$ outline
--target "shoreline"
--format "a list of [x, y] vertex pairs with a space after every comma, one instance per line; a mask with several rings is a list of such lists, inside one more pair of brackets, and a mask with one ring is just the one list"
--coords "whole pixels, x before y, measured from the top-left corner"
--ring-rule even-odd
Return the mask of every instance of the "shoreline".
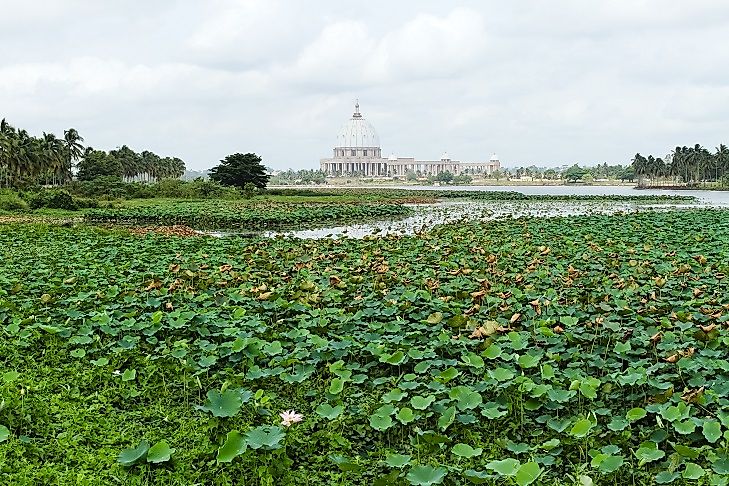
[[[468, 184], [428, 184], [424, 181], [411, 182], [386, 180], [346, 179], [329, 180], [323, 184], [314, 184], [268, 185], [267, 188], [274, 189], [284, 189], [289, 188], [293, 189], [308, 188], [386, 188], [391, 187], [395, 188], [410, 187], [465, 187], [544, 187], [611, 187], [638, 188], [634, 183], [606, 182], [588, 183], [572, 183], [566, 184], [561, 181], [544, 181], [540, 180], [530, 181], [505, 181], [481, 180]], [[653, 189], [648, 186], [644, 189]]]

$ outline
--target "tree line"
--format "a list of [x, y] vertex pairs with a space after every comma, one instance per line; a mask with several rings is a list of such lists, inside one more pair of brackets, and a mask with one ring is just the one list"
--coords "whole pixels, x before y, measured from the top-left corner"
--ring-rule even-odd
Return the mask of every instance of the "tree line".
[[161, 157], [150, 151], [144, 151], [137, 153], [124, 144], [122, 147], [108, 152], [91, 148], [86, 149], [83, 158], [78, 164], [77, 180], [92, 180], [99, 177], [118, 177], [127, 182], [135, 181], [150, 182], [170, 178], [180, 178], [185, 172], [185, 163], [178, 157]]
[[185, 172], [185, 163], [177, 157], [161, 157], [149, 151], [136, 152], [125, 145], [109, 152], [83, 146], [84, 139], [74, 127], [65, 130], [62, 139], [51, 133], [45, 133], [40, 137], [33, 136], [23, 129], [17, 129], [2, 118], [0, 122], [0, 187], [22, 187], [36, 184], [45, 185], [62, 185], [71, 182], [74, 177], [74, 169], [78, 169], [75, 177], [79, 180], [92, 180], [99, 177], [109, 176], [121, 178], [126, 181], [140, 181], [149, 182], [169, 178], [180, 178]]
[[713, 152], [697, 143], [694, 147], [678, 146], [663, 158], [650, 155], [646, 157], [637, 152], [632, 161], [632, 166], [639, 181], [639, 185], [673, 184], [700, 185], [707, 183], [716, 183], [720, 185], [729, 185], [729, 148], [721, 143]]
[[280, 172], [270, 178], [270, 183], [274, 185], [285, 185], [308, 184], [326, 184], [326, 175], [320, 170], [306, 170], [308, 169], [296, 170], [289, 169], [286, 171]]
[[74, 128], [65, 129], [62, 139], [51, 133], [43, 133], [42, 137], [36, 137], [29, 135], [25, 129], [16, 129], [3, 118], [0, 122], [0, 187], [16, 187], [28, 183], [63, 184], [71, 181], [74, 162], [82, 156], [84, 148], [82, 144], [84, 140]]

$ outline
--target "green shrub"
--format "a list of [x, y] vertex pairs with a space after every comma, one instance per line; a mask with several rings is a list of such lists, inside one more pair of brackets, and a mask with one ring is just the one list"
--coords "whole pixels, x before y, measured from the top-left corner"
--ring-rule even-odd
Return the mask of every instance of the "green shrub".
[[[201, 198], [206, 199], [210, 198], [221, 199], [236, 199], [240, 194], [235, 188], [222, 186], [222, 185], [215, 181], [207, 180], [200, 178], [190, 181], [181, 181], [184, 185], [183, 196], [179, 196], [177, 197], [195, 198], [193, 199]], [[165, 183], [164, 181], [159, 184]]]
[[46, 208], [51, 209], [76, 210], [84, 208], [98, 208], [99, 204], [96, 199], [80, 197], [75, 197], [68, 191], [64, 189], [43, 189], [38, 192], [30, 193], [27, 197], [30, 207], [34, 209]]
[[98, 199], [91, 198], [79, 197], [74, 197], [74, 201], [78, 209], [93, 208], [99, 208], [100, 206]]
[[126, 199], [145, 199], [161, 197], [168, 198], [199, 199], [235, 199], [241, 196], [235, 188], [221, 186], [216, 182], [199, 178], [192, 181], [185, 181], [178, 179], [164, 179], [156, 183], [126, 182], [117, 177], [100, 177], [90, 181], [75, 181], [66, 187], [74, 196], [88, 197], [105, 200]]
[[24, 210], [28, 209], [28, 204], [16, 193], [12, 191], [8, 190], [0, 190], [0, 210], [9, 211], [13, 211]]
[[65, 187], [74, 195], [107, 200], [121, 199], [152, 198], [158, 196], [154, 187], [151, 185], [138, 182], [125, 182], [117, 177], [109, 176], [111, 177], [100, 177], [90, 181], [75, 181]]

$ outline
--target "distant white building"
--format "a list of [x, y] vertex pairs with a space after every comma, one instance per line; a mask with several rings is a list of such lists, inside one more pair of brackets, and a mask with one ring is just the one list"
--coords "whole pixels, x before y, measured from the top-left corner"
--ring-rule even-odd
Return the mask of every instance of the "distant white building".
[[373, 126], [362, 117], [359, 106], [357, 102], [352, 118], [343, 125], [337, 137], [336, 145], [333, 150], [333, 157], [320, 159], [320, 168], [326, 175], [335, 176], [349, 176], [356, 175], [372, 177], [402, 176], [408, 171], [412, 171], [421, 175], [436, 175], [442, 172], [448, 171], [455, 175], [465, 174], [476, 175], [490, 174], [500, 168], [500, 162], [495, 153], [488, 162], [464, 162], [450, 159], [446, 153], [438, 160], [417, 160], [412, 157], [401, 157], [391, 156], [387, 158], [382, 157], [379, 138]]

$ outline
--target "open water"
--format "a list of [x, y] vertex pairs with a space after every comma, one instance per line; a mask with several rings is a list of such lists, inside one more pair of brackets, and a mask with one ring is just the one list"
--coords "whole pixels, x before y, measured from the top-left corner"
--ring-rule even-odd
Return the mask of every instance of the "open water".
[[[335, 238], [339, 237], [362, 238], [370, 236], [401, 235], [413, 234], [441, 224], [474, 221], [486, 222], [499, 218], [530, 216], [547, 217], [594, 214], [611, 214], [653, 210], [684, 209], [702, 207], [724, 207], [729, 209], [729, 192], [717, 191], [705, 191], [636, 189], [624, 186], [419, 186], [395, 186], [396, 189], [419, 190], [498, 191], [513, 191], [531, 195], [672, 195], [695, 196], [698, 202], [692, 204], [678, 203], [651, 204], [627, 202], [578, 202], [472, 201], [460, 200], [446, 201], [434, 204], [410, 205], [416, 211], [413, 215], [403, 219], [378, 221], [312, 229], [262, 232], [265, 237], [290, 237], [308, 239]], [[224, 232], [205, 232], [217, 236], [234, 236], [238, 233]]]

